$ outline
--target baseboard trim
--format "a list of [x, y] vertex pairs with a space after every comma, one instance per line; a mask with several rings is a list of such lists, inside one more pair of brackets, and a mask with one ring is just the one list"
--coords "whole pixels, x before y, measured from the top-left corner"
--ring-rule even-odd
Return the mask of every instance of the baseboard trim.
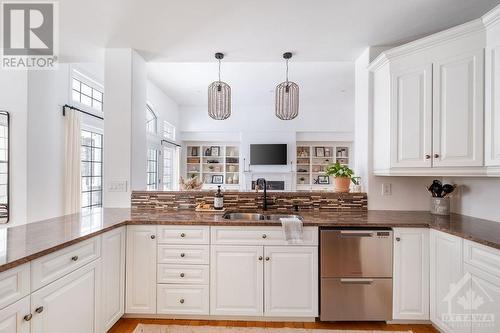
[[429, 320], [392, 320], [390, 321], [386, 321], [387, 324], [404, 324], [421, 325], [429, 325], [433, 323]]
[[215, 320], [238, 321], [243, 321], [276, 322], [315, 322], [317, 318], [313, 317], [264, 317], [242, 316], [223, 316], [201, 315], [181, 315], [159, 314], [134, 314], [126, 313], [122, 318], [147, 319], [169, 319], [192, 320]]

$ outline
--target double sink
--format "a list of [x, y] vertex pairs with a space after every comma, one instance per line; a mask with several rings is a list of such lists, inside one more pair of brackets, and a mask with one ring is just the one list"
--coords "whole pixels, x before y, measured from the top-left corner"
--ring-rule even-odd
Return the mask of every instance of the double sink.
[[250, 213], [232, 212], [228, 212], [223, 215], [224, 219], [232, 220], [236, 220], [259, 221], [278, 221], [282, 218], [296, 218], [301, 220], [303, 219], [300, 215], [286, 214], [270, 214]]

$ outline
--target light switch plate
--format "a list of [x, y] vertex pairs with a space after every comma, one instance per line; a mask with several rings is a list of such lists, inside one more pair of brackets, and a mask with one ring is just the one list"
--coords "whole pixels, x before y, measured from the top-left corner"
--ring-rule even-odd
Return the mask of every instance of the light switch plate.
[[111, 192], [126, 192], [127, 190], [127, 181], [123, 180], [124, 181], [112, 181], [108, 182], [108, 191]]
[[382, 196], [388, 196], [392, 195], [392, 185], [389, 183], [383, 183], [382, 186]]

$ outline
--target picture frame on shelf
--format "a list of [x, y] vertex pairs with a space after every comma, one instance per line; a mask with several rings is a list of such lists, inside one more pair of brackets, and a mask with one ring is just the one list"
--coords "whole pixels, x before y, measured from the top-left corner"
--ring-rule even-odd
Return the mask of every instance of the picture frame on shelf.
[[317, 183], [320, 184], [330, 184], [330, 180], [329, 176], [321, 175], [319, 175], [317, 179]]
[[209, 148], [207, 147], [204, 152], [204, 156], [210, 157], [211, 155], [212, 157], [211, 152], [211, 148]]
[[195, 157], [199, 156], [199, 152], [198, 147], [194, 146], [195, 147], [191, 147], [191, 156]]
[[315, 156], [318, 157], [325, 157], [325, 147], [315, 147]]
[[213, 146], [210, 148], [211, 154], [211, 156], [220, 156], [220, 147], [218, 146]]
[[212, 175], [212, 184], [223, 184], [223, 182], [224, 176], [222, 175]]

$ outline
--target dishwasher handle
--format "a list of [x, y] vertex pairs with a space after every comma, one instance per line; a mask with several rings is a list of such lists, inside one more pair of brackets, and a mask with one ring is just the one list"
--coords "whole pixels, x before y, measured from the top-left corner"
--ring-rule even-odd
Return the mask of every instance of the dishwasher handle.
[[340, 233], [340, 237], [343, 238], [363, 237], [374, 237], [376, 234], [376, 232], [374, 231], [360, 230], [341, 230]]

